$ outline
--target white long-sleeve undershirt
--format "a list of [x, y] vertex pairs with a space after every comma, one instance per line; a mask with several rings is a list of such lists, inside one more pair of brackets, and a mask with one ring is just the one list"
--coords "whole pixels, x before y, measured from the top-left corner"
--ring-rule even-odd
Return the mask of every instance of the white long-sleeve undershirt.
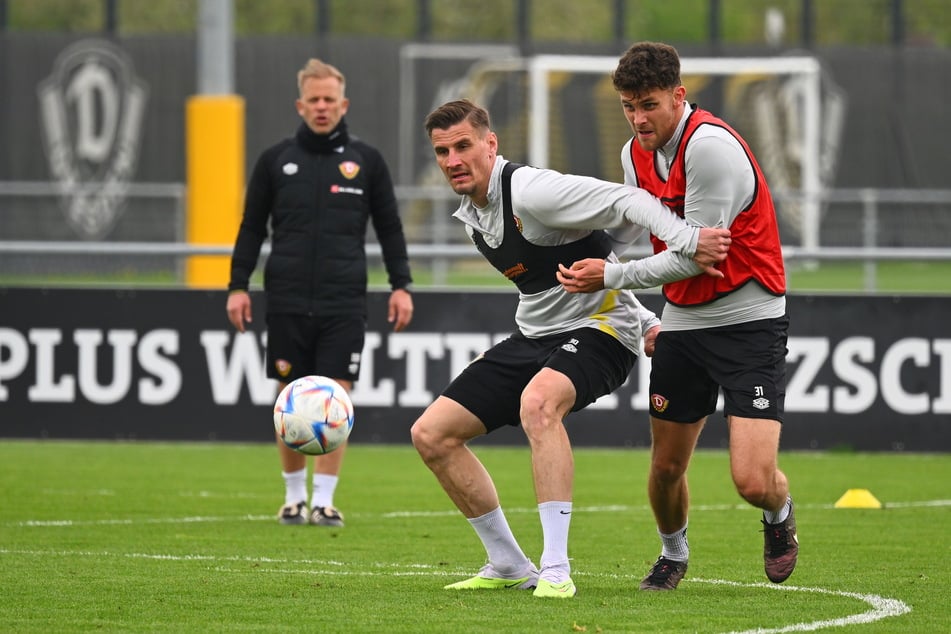
[[[511, 191], [513, 210], [520, 221], [523, 239], [540, 246], [557, 246], [582, 239], [596, 229], [628, 229], [635, 224], [647, 227], [653, 234], [666, 236], [673, 249], [680, 249], [693, 255], [700, 231], [669, 212], [659, 200], [640, 189], [583, 176], [563, 174], [556, 171], [525, 166], [512, 173]], [[630, 290], [608, 290], [587, 294], [570, 294], [559, 285], [537, 294], [521, 294], [515, 320], [523, 334], [530, 337], [541, 336], [585, 326], [610, 331], [631, 349], [637, 351], [640, 332], [660, 323], [655, 315], [639, 303]], [[453, 216], [465, 224], [470, 237], [473, 231], [479, 231], [490, 248], [497, 248], [501, 243], [504, 231], [502, 215], [501, 172], [507, 160], [498, 156], [490, 180], [487, 205], [481, 209], [465, 196]], [[618, 263], [617, 255], [610, 253], [606, 261]]]

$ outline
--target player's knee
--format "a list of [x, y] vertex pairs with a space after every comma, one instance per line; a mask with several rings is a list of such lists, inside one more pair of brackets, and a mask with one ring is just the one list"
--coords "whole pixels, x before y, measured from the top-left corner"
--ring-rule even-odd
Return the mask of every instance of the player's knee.
[[424, 460], [429, 459], [437, 453], [439, 444], [437, 436], [425, 423], [424, 419], [418, 419], [412, 426], [410, 432], [412, 442], [414, 447]]
[[523, 394], [520, 403], [520, 418], [524, 432], [530, 437], [535, 433], [540, 433], [555, 424], [560, 424], [560, 418], [557, 413], [557, 409], [554, 403], [545, 395], [537, 391], [526, 390]]
[[433, 423], [433, 419], [428, 419], [424, 416], [417, 420], [411, 427], [410, 434], [413, 445], [421, 457], [427, 464], [441, 460], [455, 449], [465, 444], [465, 440], [451, 435], [447, 435], [441, 431], [442, 427]]
[[673, 482], [678, 480], [683, 477], [686, 472], [689, 463], [689, 459], [681, 459], [674, 457], [655, 457], [652, 461], [650, 470], [652, 479], [661, 482]]
[[750, 504], [759, 508], [765, 508], [770, 496], [771, 492], [767, 484], [766, 479], [753, 476], [734, 477], [736, 489], [740, 496]]

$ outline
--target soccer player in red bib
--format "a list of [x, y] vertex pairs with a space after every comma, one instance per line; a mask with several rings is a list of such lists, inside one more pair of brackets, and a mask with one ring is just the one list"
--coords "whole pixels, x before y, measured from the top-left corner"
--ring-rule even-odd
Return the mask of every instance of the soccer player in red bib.
[[[621, 152], [626, 184], [645, 189], [662, 200], [671, 213], [698, 227], [729, 227], [732, 241], [726, 260], [716, 266], [723, 277], [699, 274], [662, 285], [666, 302], [660, 333], [654, 342], [649, 390], [652, 444], [648, 491], [662, 545], [661, 555], [639, 587], [645, 590], [674, 590], [687, 570], [689, 551], [687, 537], [688, 501], [687, 468], [700, 434], [722, 391], [729, 434], [731, 474], [739, 496], [763, 512], [765, 574], [771, 581], [781, 583], [793, 572], [799, 550], [788, 480], [777, 464], [785, 393], [785, 363], [788, 323], [785, 298], [785, 274], [775, 210], [764, 175], [746, 142], [726, 122], [688, 102], [680, 74], [680, 60], [676, 49], [663, 43], [635, 43], [620, 60], [612, 76], [625, 115], [634, 133]], [[568, 292], [645, 288], [650, 282], [635, 263], [618, 263], [586, 258], [563, 270], [560, 279]], [[673, 254], [661, 265], [687, 271], [697, 266], [681, 254]], [[651, 235], [655, 253], [666, 253], [668, 244]]]

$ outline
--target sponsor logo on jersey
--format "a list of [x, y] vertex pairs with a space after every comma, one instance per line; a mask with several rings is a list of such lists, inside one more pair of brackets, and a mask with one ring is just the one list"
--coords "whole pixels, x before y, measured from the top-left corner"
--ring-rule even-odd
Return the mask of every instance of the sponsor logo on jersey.
[[502, 272], [507, 279], [514, 280], [518, 277], [527, 272], [527, 269], [523, 263], [520, 262]]
[[363, 195], [364, 190], [360, 188], [349, 187], [332, 184], [329, 191], [333, 194], [348, 194]]

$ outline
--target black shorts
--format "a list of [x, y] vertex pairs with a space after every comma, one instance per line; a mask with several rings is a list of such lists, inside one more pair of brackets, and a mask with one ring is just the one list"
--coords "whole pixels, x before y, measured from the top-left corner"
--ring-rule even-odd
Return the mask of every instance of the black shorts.
[[270, 313], [266, 315], [267, 329], [267, 377], [286, 383], [303, 376], [318, 374], [331, 378], [355, 381], [359, 374], [366, 329], [366, 319], [361, 316], [342, 316], [318, 317], [296, 314]]
[[779, 318], [759, 320], [742, 324], [695, 330], [661, 332], [657, 337], [650, 376], [650, 415], [656, 418], [674, 422], [693, 423], [715, 411], [719, 388], [724, 392], [724, 415], [782, 421], [785, 393], [785, 362], [787, 350], [788, 316]]
[[525, 387], [541, 369], [547, 367], [565, 374], [572, 382], [576, 391], [576, 401], [571, 411], [578, 411], [602, 396], [612, 392], [624, 383], [638, 356], [612, 336], [592, 328], [582, 328], [570, 332], [532, 339], [517, 333], [500, 342], [470, 363], [450, 384], [442, 394], [460, 404], [478, 417], [489, 432], [505, 425], [520, 425], [520, 398]]

